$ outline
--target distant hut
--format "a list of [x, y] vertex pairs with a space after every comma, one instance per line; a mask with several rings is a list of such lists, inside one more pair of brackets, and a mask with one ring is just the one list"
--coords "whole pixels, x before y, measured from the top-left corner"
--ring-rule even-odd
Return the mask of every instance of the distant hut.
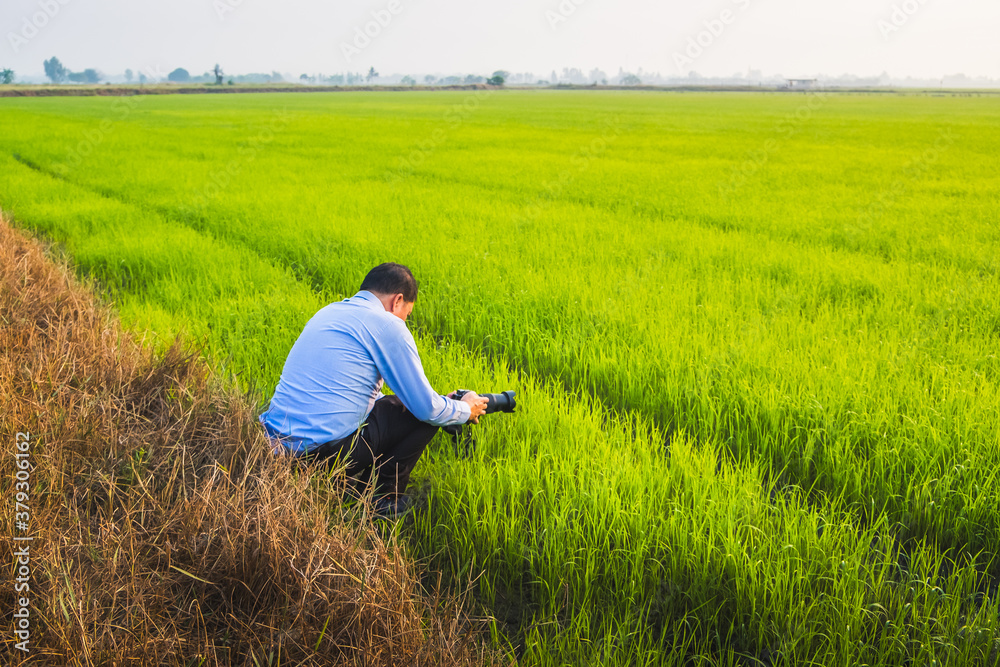
[[792, 90], [803, 90], [815, 88], [817, 84], [818, 79], [787, 79], [786, 88]]

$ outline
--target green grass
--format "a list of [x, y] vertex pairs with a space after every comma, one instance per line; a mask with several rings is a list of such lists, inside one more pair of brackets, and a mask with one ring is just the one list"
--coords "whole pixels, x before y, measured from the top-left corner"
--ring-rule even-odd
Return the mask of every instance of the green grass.
[[996, 546], [1000, 540], [998, 367], [1000, 271], [1000, 108], [993, 99], [936, 97], [470, 91], [466, 92], [2, 100], [0, 114], [8, 131], [0, 141], [0, 205], [24, 225], [52, 238], [114, 298], [125, 320], [164, 339], [183, 329], [249, 388], [268, 396], [301, 326], [323, 304], [353, 294], [368, 267], [387, 259], [409, 264], [422, 284], [413, 320], [428, 375], [437, 389], [519, 390], [519, 413], [484, 419], [474, 461], [459, 461], [441, 439], [418, 466], [430, 503], [409, 531], [414, 548], [457, 579], [481, 574], [476, 588], [504, 622], [495, 629], [523, 647], [525, 664], [764, 664], [784, 658], [787, 664], [994, 664], [997, 649]]

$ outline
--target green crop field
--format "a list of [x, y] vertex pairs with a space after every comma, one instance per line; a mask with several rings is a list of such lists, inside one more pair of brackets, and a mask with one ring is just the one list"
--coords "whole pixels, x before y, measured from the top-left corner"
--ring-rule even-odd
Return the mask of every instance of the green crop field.
[[402, 529], [415, 553], [459, 583], [474, 579], [479, 599], [496, 617], [493, 640], [513, 645], [523, 665], [995, 665], [1000, 654], [1000, 361], [1000, 98], [970, 96], [526, 91], [0, 99], [0, 206], [19, 224], [51, 239], [114, 300], [124, 320], [163, 345], [181, 330], [263, 401], [273, 392], [287, 352], [310, 315], [327, 303], [353, 294], [368, 268], [384, 260], [408, 264], [422, 285], [411, 323], [434, 387], [518, 392], [518, 412], [484, 418], [473, 457], [463, 459], [440, 434], [416, 470], [424, 505]]

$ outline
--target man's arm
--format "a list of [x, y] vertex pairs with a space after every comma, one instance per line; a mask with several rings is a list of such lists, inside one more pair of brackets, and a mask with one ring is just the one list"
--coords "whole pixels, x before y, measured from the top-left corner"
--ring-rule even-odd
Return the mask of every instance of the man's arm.
[[425, 375], [414, 340], [404, 323], [390, 322], [373, 343], [372, 355], [377, 369], [405, 406], [418, 420], [439, 426], [467, 423], [472, 414], [471, 406], [466, 402], [444, 397], [434, 392]]

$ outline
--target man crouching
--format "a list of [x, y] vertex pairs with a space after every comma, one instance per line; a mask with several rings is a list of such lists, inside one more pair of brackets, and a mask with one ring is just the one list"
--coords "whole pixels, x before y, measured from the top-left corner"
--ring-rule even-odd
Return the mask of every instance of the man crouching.
[[[361, 492], [375, 475], [376, 512], [393, 518], [407, 509], [410, 501], [405, 492], [412, 469], [439, 427], [476, 422], [487, 409], [488, 400], [468, 391], [459, 401], [435, 393], [426, 378], [413, 337], [404, 323], [414, 307], [418, 286], [409, 268], [399, 264], [383, 263], [369, 271], [355, 296], [323, 307], [308, 321], [289, 353], [269, 407], [259, 418], [278, 452], [282, 449], [306, 460], [323, 460], [327, 466], [346, 455], [347, 473]], [[384, 381], [396, 392], [392, 397], [380, 394]]]

